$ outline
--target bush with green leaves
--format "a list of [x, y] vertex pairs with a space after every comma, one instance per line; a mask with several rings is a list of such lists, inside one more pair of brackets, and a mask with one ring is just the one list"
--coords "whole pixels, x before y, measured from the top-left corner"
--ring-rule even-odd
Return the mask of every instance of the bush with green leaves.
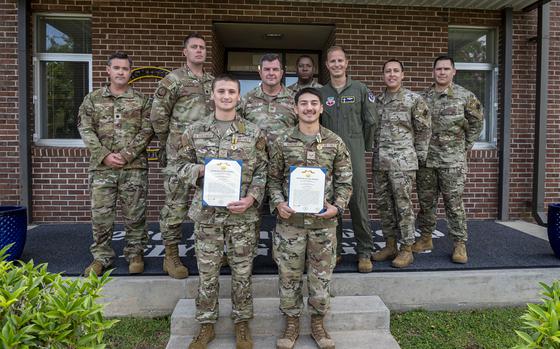
[[84, 278], [65, 278], [58, 274], [47, 272], [47, 264], [34, 265], [33, 261], [25, 263], [20, 261], [6, 261], [6, 254], [8, 246], [0, 250], [0, 348], [5, 349], [47, 348], [52, 349], [70, 348], [74, 349], [83, 348], [101, 349], [107, 347], [103, 342], [104, 332], [115, 324], [118, 320], [104, 320], [103, 315], [104, 305], [97, 302], [102, 288], [109, 280], [109, 272], [98, 278], [94, 273]]
[[560, 303], [560, 281], [556, 281], [550, 286], [544, 283], [539, 283], [543, 289], [541, 293], [544, 297], [541, 304], [529, 304], [526, 313], [520, 317], [523, 321], [523, 331], [515, 331], [519, 337], [519, 344], [513, 349], [534, 349], [538, 348], [555, 349], [560, 349], [560, 330], [559, 325]]

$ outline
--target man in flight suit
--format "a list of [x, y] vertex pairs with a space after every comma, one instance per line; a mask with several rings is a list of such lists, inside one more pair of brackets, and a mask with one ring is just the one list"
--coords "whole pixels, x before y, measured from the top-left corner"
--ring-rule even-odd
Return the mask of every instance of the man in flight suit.
[[[334, 132], [342, 138], [350, 151], [353, 171], [353, 191], [349, 206], [355, 238], [357, 242], [358, 272], [371, 272], [373, 267], [370, 259], [373, 251], [373, 242], [368, 215], [368, 190], [364, 152], [372, 150], [373, 136], [373, 127], [375, 119], [375, 97], [364, 84], [349, 77], [346, 73], [348, 62], [345, 51], [340, 46], [333, 46], [327, 50], [326, 66], [330, 74], [330, 82], [320, 89], [323, 99], [324, 110], [321, 119], [321, 124]], [[342, 250], [342, 219], [340, 216], [337, 228], [337, 261], [339, 261]]]

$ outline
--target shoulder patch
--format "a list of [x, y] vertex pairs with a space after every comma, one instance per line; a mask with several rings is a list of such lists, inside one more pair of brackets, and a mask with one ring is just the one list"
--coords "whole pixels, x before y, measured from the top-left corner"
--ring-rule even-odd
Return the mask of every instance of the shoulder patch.
[[156, 91], [156, 97], [162, 99], [160, 98], [164, 98], [168, 91], [166, 87], [160, 86]]
[[368, 89], [368, 100], [372, 103], [376, 102], [375, 101], [375, 98], [374, 94], [370, 91]]

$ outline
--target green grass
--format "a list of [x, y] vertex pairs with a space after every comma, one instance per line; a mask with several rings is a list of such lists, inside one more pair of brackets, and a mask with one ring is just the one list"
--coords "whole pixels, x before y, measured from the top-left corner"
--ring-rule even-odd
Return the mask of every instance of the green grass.
[[511, 348], [517, 341], [517, 336], [513, 330], [521, 328], [521, 322], [519, 318], [524, 312], [526, 308], [505, 308], [501, 309], [478, 310], [454, 312], [438, 312], [416, 311], [401, 313], [391, 313], [391, 332], [399, 343], [402, 349], [488, 349]]
[[[510, 348], [515, 344], [517, 339], [513, 329], [518, 329], [522, 326], [519, 318], [524, 312], [526, 308], [502, 308], [496, 309], [453, 312], [440, 312], [414, 311], [402, 313], [391, 313], [391, 332], [403, 349], [493, 349]], [[170, 322], [169, 316], [155, 319], [131, 318], [119, 318], [120, 322], [106, 333], [107, 347], [114, 349], [160, 349], [165, 347], [169, 338]]]
[[105, 333], [107, 348], [114, 349], [160, 349], [165, 348], [169, 339], [170, 325], [170, 317], [162, 317], [160, 318], [119, 318], [120, 321]]

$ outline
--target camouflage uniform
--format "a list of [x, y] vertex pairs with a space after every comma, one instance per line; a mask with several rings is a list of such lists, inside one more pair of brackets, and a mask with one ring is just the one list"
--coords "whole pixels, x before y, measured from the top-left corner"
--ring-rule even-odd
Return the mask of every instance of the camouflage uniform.
[[[330, 282], [336, 259], [336, 216], [330, 219], [318, 218], [312, 214], [294, 213], [286, 221], [279, 216], [273, 239], [273, 254], [279, 270], [280, 310], [287, 316], [300, 316], [303, 307], [302, 280], [306, 258], [308, 263], [307, 269], [310, 313], [324, 315], [328, 309]], [[325, 200], [342, 209], [346, 207], [352, 192], [352, 167], [349, 153], [342, 139], [328, 129], [321, 127], [317, 139], [309, 143], [297, 126], [288, 130], [275, 141], [270, 150], [269, 182], [270, 202], [272, 212], [281, 203], [287, 201], [289, 187], [288, 185], [290, 166], [326, 167]]]
[[[299, 122], [294, 111], [295, 103], [291, 91], [283, 86], [279, 94], [273, 97], [266, 95], [263, 91], [261, 86], [258, 86], [250, 91], [243, 97], [240, 107], [242, 117], [257, 125], [266, 134], [268, 146], [270, 146], [275, 139], [287, 129], [294, 126]], [[256, 257], [258, 250], [258, 241], [260, 237], [260, 231], [261, 221], [260, 216], [268, 214], [269, 209], [267, 199], [268, 195], [265, 195], [265, 199], [261, 208], [261, 215], [259, 215], [259, 220], [255, 223], [256, 227], [255, 232], [257, 236], [257, 242], [254, 253]]]
[[[88, 94], [81, 105], [79, 111], [78, 129], [83, 140], [90, 152], [89, 178], [91, 194], [93, 244], [89, 247], [94, 259], [102, 262], [105, 267], [109, 266], [115, 258], [115, 253], [110, 245], [115, 217], [117, 200], [120, 200], [125, 226], [127, 244], [123, 251], [127, 261], [138, 255], [142, 255], [147, 241], [146, 221], [145, 217], [147, 190], [147, 175], [148, 169], [146, 148], [153, 135], [149, 117], [151, 104], [149, 99], [130, 87], [124, 94], [113, 96], [108, 85]], [[127, 160], [122, 169], [114, 169], [102, 163], [105, 157], [112, 153], [119, 153]]]
[[[219, 272], [225, 242], [229, 264], [232, 271], [232, 298], [233, 308], [232, 317], [236, 323], [252, 318], [253, 312], [252, 308], [251, 277], [253, 261], [252, 256], [256, 242], [254, 229], [258, 216], [258, 207], [263, 200], [266, 182], [268, 160], [266, 152], [266, 138], [259, 128], [237, 116], [230, 128], [222, 136], [216, 125], [216, 121], [212, 113], [208, 118], [190, 126], [182, 136], [177, 160], [173, 160], [168, 166], [175, 170], [174, 182], [181, 186], [196, 186], [196, 191], [188, 215], [195, 223], [195, 250], [200, 278], [197, 299], [197, 320], [202, 323], [216, 323], [218, 316]], [[225, 158], [243, 161], [242, 174], [241, 197], [252, 196], [256, 203], [242, 214], [232, 214], [226, 207], [212, 207], [202, 206], [202, 179], [197, 176], [205, 158]]]
[[431, 132], [431, 125], [429, 111], [425, 101], [421, 96], [401, 87], [395, 94], [389, 94], [386, 89], [376, 100], [377, 113], [379, 119], [375, 129], [373, 160], [373, 175], [375, 192], [378, 199], [378, 210], [380, 215], [383, 234], [385, 238], [399, 238], [399, 232], [405, 245], [412, 245], [414, 241], [414, 214], [411, 199], [412, 190], [418, 163], [425, 163]]
[[295, 103], [291, 92], [283, 86], [281, 92], [277, 95], [273, 97], [267, 96], [263, 91], [261, 86], [258, 86], [247, 93], [243, 98], [241, 104], [241, 113], [242, 117], [255, 124], [265, 132], [269, 145], [282, 133], [287, 129], [296, 125], [298, 120], [294, 110]]
[[[195, 75], [185, 66], [170, 73], [160, 81], [154, 97], [152, 111], [150, 116], [154, 130], [160, 141], [161, 150], [159, 156], [162, 167], [176, 159], [181, 136], [187, 127], [197, 121], [204, 118], [211, 110], [213, 105], [210, 99], [211, 87], [213, 77], [206, 72], [201, 79]], [[163, 169], [164, 175], [165, 202], [160, 212], [160, 229], [165, 245], [175, 245], [181, 243], [181, 225], [186, 216], [188, 201], [188, 186], [178, 185], [173, 172], [168, 166]]]
[[[343, 139], [350, 152], [353, 170], [353, 194], [349, 204], [354, 233], [357, 243], [357, 253], [360, 258], [369, 258], [373, 250], [373, 242], [368, 215], [368, 190], [364, 152], [372, 150], [373, 138], [373, 128], [375, 116], [374, 96], [364, 84], [347, 77], [347, 83], [340, 93], [329, 83], [320, 89], [323, 99], [324, 112], [321, 117], [321, 124], [334, 132]], [[337, 231], [337, 254], [342, 254], [342, 219], [340, 216]]]
[[294, 96], [300, 90], [304, 88], [314, 88], [319, 89], [324, 85], [319, 84], [316, 79], [314, 79], [308, 84], [301, 85], [300, 86], [299, 81], [287, 87], [287, 89], [291, 91]]
[[432, 135], [425, 164], [420, 164], [420, 168], [417, 174], [417, 185], [420, 209], [417, 219], [422, 234], [431, 234], [436, 226], [436, 211], [439, 193], [442, 193], [448, 225], [449, 233], [455, 241], [467, 241], [466, 216], [462, 199], [466, 177], [467, 169], [466, 155], [480, 135], [483, 123], [483, 112], [481, 104], [473, 93], [458, 85], [452, 83], [444, 92], [440, 93], [435, 90], [434, 84], [422, 94], [430, 107], [432, 123]]

